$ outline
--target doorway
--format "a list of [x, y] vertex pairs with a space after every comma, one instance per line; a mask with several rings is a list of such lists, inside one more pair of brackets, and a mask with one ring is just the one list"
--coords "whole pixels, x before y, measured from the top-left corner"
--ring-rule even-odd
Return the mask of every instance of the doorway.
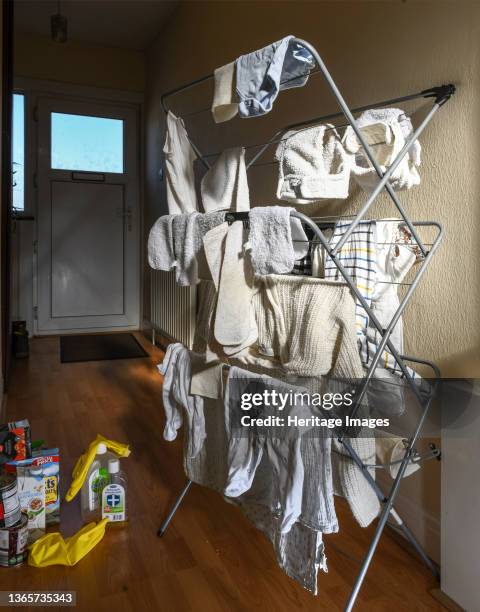
[[37, 304], [35, 310], [35, 333], [39, 335], [82, 332], [137, 329], [140, 321], [139, 256], [138, 116], [134, 109], [89, 101], [49, 97], [38, 97], [35, 112], [38, 133], [37, 150], [37, 231], [36, 252]]

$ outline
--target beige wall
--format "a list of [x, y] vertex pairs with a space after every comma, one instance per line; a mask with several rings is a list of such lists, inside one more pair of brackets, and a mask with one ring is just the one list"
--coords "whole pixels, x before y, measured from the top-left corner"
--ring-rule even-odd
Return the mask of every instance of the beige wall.
[[[409, 306], [405, 318], [407, 353], [437, 361], [445, 376], [480, 376], [480, 183], [479, 179], [480, 107], [480, 5], [466, 2], [354, 2], [183, 2], [147, 55], [146, 158], [146, 231], [157, 216], [166, 211], [164, 184], [159, 177], [164, 125], [159, 95], [164, 91], [201, 76], [243, 54], [292, 33], [315, 44], [350, 105], [359, 106], [450, 82], [458, 84], [458, 94], [442, 109], [421, 140], [423, 148], [422, 185], [399, 196], [414, 219], [436, 219], [445, 225], [445, 240]], [[216, 127], [208, 112], [186, 119], [187, 130], [203, 152], [213, 152], [225, 146], [261, 142], [283, 125], [336, 110], [335, 103], [318, 74], [304, 88], [281, 93], [270, 115], [256, 120], [238, 119]], [[434, 557], [438, 558], [439, 464], [431, 462], [406, 487], [411, 504], [406, 513], [415, 516], [414, 505], [421, 504], [425, 510], [423, 523], [414, 527]], [[250, 169], [249, 179], [253, 204], [275, 203], [276, 165]], [[180, 114], [209, 107], [213, 88], [210, 82], [171, 99], [171, 109]], [[395, 209], [383, 198], [372, 214], [395, 217]], [[340, 214], [348, 213], [359, 200], [355, 192], [347, 205], [336, 207]], [[422, 106], [418, 103], [403, 105], [407, 113]], [[417, 111], [412, 118], [415, 124], [423, 113]]]
[[139, 92], [144, 91], [145, 81], [145, 57], [144, 52], [70, 41], [64, 44], [55, 43], [46, 37], [32, 34], [15, 33], [14, 64], [14, 73], [16, 77], [20, 76], [66, 83]]

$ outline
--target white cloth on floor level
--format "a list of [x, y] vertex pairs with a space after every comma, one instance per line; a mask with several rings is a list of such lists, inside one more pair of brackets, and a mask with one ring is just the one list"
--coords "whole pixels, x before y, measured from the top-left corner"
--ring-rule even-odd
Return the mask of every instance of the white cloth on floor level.
[[[410, 119], [401, 109], [393, 108], [381, 108], [364, 111], [356, 121], [366, 141], [371, 147], [372, 152], [383, 173], [388, 169], [404, 146], [406, 141], [413, 131], [413, 127]], [[356, 181], [364, 190], [369, 192], [373, 190], [380, 180], [364, 151], [352, 127], [348, 126], [343, 137], [343, 143], [347, 152], [351, 154], [351, 170]], [[417, 168], [421, 162], [421, 147], [417, 139], [404, 157], [388, 181], [395, 190], [409, 189], [420, 183], [420, 178]]]
[[235, 61], [218, 68], [214, 72], [214, 93], [212, 107], [212, 114], [216, 123], [221, 123], [231, 119], [238, 114], [238, 102], [235, 101]]
[[205, 431], [203, 397], [190, 395], [191, 375], [191, 357], [189, 351], [181, 343], [175, 343], [168, 346], [163, 362], [158, 367], [160, 373], [164, 375], [164, 381], [162, 391], [163, 402], [166, 419], [166, 423], [164, 431], [164, 438], [169, 441], [174, 440], [183, 421], [181, 409], [184, 408], [187, 419], [189, 434], [186, 439], [187, 443], [185, 450], [187, 456], [193, 458], [201, 451], [206, 436]]
[[167, 117], [167, 127], [166, 138], [163, 150], [165, 157], [167, 194], [168, 209], [170, 214], [190, 213], [198, 209], [197, 198], [195, 189], [194, 162], [197, 157], [188, 138], [183, 120], [175, 116], [172, 112], [168, 110]]
[[206, 172], [201, 182], [201, 194], [204, 211], [209, 212], [216, 210], [249, 211], [250, 203], [245, 161], [245, 149], [238, 147], [224, 150], [220, 155], [213, 166]]
[[277, 189], [277, 198], [300, 204], [306, 204], [325, 199], [344, 199], [348, 197], [350, 170], [350, 156], [345, 152], [339, 136], [333, 125], [327, 124], [290, 132], [283, 137], [276, 151], [276, 157], [279, 162], [279, 177]]

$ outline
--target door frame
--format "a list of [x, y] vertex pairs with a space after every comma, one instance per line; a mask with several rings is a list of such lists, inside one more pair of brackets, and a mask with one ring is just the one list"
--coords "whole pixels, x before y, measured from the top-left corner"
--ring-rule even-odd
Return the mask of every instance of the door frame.
[[1, 323], [1, 369], [0, 392], [0, 412], [2, 412], [3, 395], [9, 383], [12, 352], [10, 311], [11, 313], [11, 280], [10, 267], [11, 255], [10, 251], [11, 237], [12, 189], [12, 176], [11, 172], [12, 152], [13, 72], [13, 29], [14, 7], [12, 0], [3, 1], [1, 9], [2, 51], [1, 131], [1, 151], [0, 156], [2, 168], [0, 189], [1, 197], [0, 232], [0, 267], [1, 281], [0, 285]]
[[[141, 327], [143, 318], [145, 249], [143, 248], [144, 222], [144, 99], [143, 93], [92, 87], [16, 76], [14, 80], [14, 92], [24, 94], [25, 110], [25, 204], [24, 216], [33, 217], [35, 226], [34, 230], [35, 238], [34, 245], [21, 245], [21, 257], [32, 257], [34, 273], [32, 280], [32, 289], [34, 309], [38, 304], [38, 287], [36, 253], [36, 243], [38, 236], [38, 192], [36, 188], [37, 180], [38, 126], [36, 110], [39, 98], [48, 97], [66, 101], [117, 106], [136, 111], [137, 119], [137, 149], [138, 203], [138, 243], [139, 327]], [[39, 332], [35, 316], [33, 316], [33, 335], [51, 335], [52, 332]], [[110, 331], [110, 328], [96, 328], [95, 332]], [[88, 333], [88, 330], [79, 330], [70, 333]]]

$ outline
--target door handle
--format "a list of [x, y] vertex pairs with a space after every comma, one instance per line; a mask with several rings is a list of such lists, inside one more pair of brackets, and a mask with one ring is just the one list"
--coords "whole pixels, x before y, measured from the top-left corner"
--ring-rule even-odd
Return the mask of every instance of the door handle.
[[125, 209], [122, 207], [118, 207], [116, 211], [116, 214], [117, 218], [123, 218], [125, 223], [126, 220], [127, 229], [130, 233], [132, 230], [133, 216], [132, 211], [130, 207], [128, 207]]

